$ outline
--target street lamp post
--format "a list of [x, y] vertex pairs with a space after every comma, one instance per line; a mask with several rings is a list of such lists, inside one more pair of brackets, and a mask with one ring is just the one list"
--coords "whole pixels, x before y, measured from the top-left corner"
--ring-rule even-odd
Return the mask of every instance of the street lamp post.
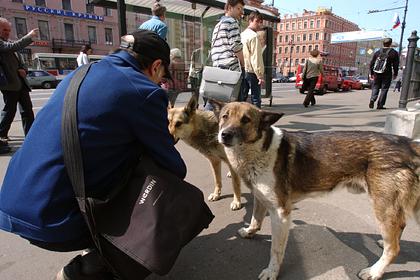
[[402, 47], [403, 39], [403, 37], [404, 31], [406, 23], [406, 17], [408, 6], [408, 0], [406, 0], [406, 2], [405, 7], [403, 20], [401, 26], [401, 33], [399, 45], [399, 54], [401, 58]]
[[293, 47], [294, 45], [293, 40], [290, 40], [288, 44], [290, 47], [289, 63], [289, 67], [288, 76], [291, 77], [291, 71], [292, 55]]

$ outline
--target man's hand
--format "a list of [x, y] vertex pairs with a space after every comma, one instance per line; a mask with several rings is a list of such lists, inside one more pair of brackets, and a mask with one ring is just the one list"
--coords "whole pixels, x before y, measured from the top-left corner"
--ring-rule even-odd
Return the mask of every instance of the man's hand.
[[21, 68], [19, 70], [18, 68], [18, 73], [20, 77], [25, 78], [27, 74], [25, 70]]
[[259, 85], [263, 85], [265, 83], [264, 79], [260, 78], [258, 78], [258, 83]]
[[28, 33], [29, 36], [33, 38], [38, 37], [38, 33], [39, 29], [37, 28], [33, 29]]
[[373, 80], [375, 80], [375, 76], [374, 75], [370, 75], [370, 79]]

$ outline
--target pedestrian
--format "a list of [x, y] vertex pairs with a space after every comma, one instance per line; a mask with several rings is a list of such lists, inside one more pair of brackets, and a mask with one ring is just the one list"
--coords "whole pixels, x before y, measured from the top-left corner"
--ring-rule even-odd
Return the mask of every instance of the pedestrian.
[[[170, 49], [166, 42], [153, 32], [142, 29], [122, 37], [120, 48], [93, 65], [81, 84], [78, 96], [78, 128], [83, 161], [85, 185], [89, 197], [108, 196], [114, 189], [104, 187], [110, 182], [118, 182], [125, 174], [124, 166], [138, 157], [138, 149], [145, 151], [160, 165], [181, 178], [186, 176], [186, 167], [168, 130], [167, 108], [168, 99], [164, 90], [158, 85], [163, 77], [169, 78]], [[88, 249], [85, 254], [77, 256], [59, 272], [56, 279], [114, 279], [93, 245], [88, 228], [80, 212], [70, 180], [63, 162], [63, 150], [61, 144], [61, 116], [65, 93], [76, 70], [66, 76], [49, 101], [38, 114], [31, 132], [23, 144], [10, 161], [0, 193], [0, 228], [21, 236], [34, 245], [52, 251], [70, 251]], [[143, 275], [139, 275], [138, 279], [142, 279], [150, 273], [146, 269]], [[100, 95], [91, 94], [100, 91]]]
[[380, 91], [379, 99], [377, 105], [377, 109], [386, 109], [385, 105], [388, 91], [391, 84], [392, 80], [396, 79], [398, 74], [399, 58], [398, 52], [391, 47], [392, 43], [392, 38], [385, 38], [383, 41], [383, 47], [374, 54], [370, 63], [370, 70], [371, 80], [373, 80], [372, 89], [372, 93], [369, 104], [369, 108], [374, 108], [374, 104], [378, 98], [379, 92]]
[[79, 54], [77, 58], [77, 63], [79, 67], [81, 66], [89, 63], [89, 55], [91, 55], [93, 51], [90, 45], [83, 45]]
[[242, 96], [241, 100], [246, 101], [249, 89], [251, 89], [251, 103], [261, 109], [261, 87], [264, 82], [264, 76], [263, 47], [257, 32], [260, 31], [263, 23], [262, 15], [257, 11], [252, 11], [248, 17], [248, 28], [241, 33], [241, 40], [243, 47], [243, 51], [245, 74], [244, 85], [241, 92]]
[[306, 61], [304, 68], [302, 72], [303, 77], [302, 77], [304, 85], [302, 85], [302, 88], [306, 88], [308, 91], [303, 103], [304, 107], [312, 106], [316, 104], [316, 101], [314, 96], [314, 92], [318, 79], [320, 75], [324, 75], [323, 68], [322, 60], [319, 50], [315, 49], [310, 52], [310, 57]]
[[3, 67], [6, 72], [7, 82], [5, 86], [0, 87], [3, 96], [4, 106], [0, 118], [0, 136], [1, 146], [6, 146], [9, 140], [8, 133], [16, 113], [18, 103], [21, 116], [22, 124], [25, 136], [28, 134], [34, 120], [34, 116], [30, 94], [31, 89], [26, 78], [27, 73], [27, 69], [23, 62], [22, 56], [17, 52], [22, 50], [33, 42], [33, 38], [38, 37], [38, 28], [34, 29], [18, 40], [14, 41], [9, 39], [11, 32], [12, 25], [6, 18], [0, 18], [0, 61]]
[[177, 98], [178, 94], [186, 89], [188, 83], [186, 75], [185, 63], [182, 57], [182, 51], [178, 48], [174, 48], [170, 50], [170, 62], [169, 69], [172, 79], [163, 82], [161, 86], [167, 90], [170, 107], [173, 108]]
[[401, 78], [396, 82], [395, 87], [393, 91], [395, 92], [397, 89], [399, 93], [401, 88], [402, 83]]
[[157, 33], [162, 39], [166, 40], [166, 39], [168, 28], [165, 22], [164, 23], [166, 16], [166, 7], [160, 4], [160, 0], [155, 0], [157, 1], [153, 4], [152, 11], [152, 18], [140, 25], [139, 29], [144, 29], [153, 31]]
[[[240, 71], [245, 72], [241, 68], [244, 64], [243, 51], [242, 53], [243, 46], [241, 41], [239, 21], [243, 14], [243, 10], [245, 5], [244, 0], [227, 0], [224, 7], [225, 13], [215, 27], [212, 34], [211, 47], [211, 57], [214, 67], [219, 67], [223, 69], [228, 69], [234, 71]], [[206, 110], [211, 110], [213, 109], [210, 103], [205, 102], [205, 106]]]

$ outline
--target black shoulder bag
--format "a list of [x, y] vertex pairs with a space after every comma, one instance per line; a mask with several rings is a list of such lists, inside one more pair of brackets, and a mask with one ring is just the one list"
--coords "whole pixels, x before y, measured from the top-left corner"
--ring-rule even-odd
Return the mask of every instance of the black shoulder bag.
[[139, 271], [144, 272], [144, 267], [148, 270], [161, 275], [167, 274], [174, 264], [181, 249], [211, 223], [214, 217], [204, 200], [203, 193], [196, 187], [184, 181], [165, 169], [156, 164], [153, 159], [142, 152], [139, 160], [132, 164], [119, 183], [114, 186], [111, 194], [104, 198], [89, 197], [85, 192], [82, 154], [79, 139], [77, 120], [77, 98], [80, 85], [93, 63], [80, 67], [75, 74], [70, 83], [65, 96], [62, 117], [62, 143], [64, 155], [64, 162], [78, 202], [80, 210], [86, 221], [93, 239], [98, 250], [113, 271], [122, 279], [138, 279]]

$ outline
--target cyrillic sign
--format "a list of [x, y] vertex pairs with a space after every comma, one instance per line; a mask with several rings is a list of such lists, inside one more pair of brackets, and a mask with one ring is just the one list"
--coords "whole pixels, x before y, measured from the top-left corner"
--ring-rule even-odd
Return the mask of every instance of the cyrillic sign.
[[45, 7], [41, 7], [28, 5], [23, 5], [25, 11], [29, 11], [30, 12], [46, 14], [53, 15], [70, 17], [84, 19], [102, 21], [103, 21], [105, 17], [92, 14], [83, 13], [71, 11], [62, 10], [58, 9], [53, 9]]

